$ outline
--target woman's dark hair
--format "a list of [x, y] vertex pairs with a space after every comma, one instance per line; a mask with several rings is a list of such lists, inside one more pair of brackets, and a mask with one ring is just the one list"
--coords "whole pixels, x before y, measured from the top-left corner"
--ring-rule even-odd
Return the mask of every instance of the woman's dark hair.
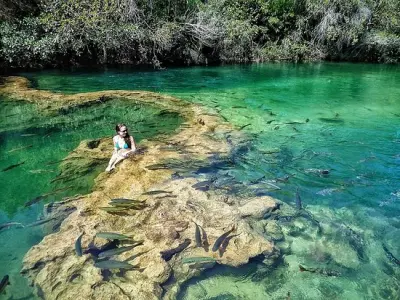
[[115, 128], [116, 132], [118, 133], [121, 129], [123, 127], [127, 127], [125, 124], [121, 123], [119, 124], [117, 124]]
[[[127, 130], [126, 135], [124, 138], [126, 144], [127, 142], [127, 144], [130, 149], [132, 145], [131, 146], [131, 141], [130, 136]], [[117, 133], [120, 131], [122, 127], [126, 127], [126, 128], [128, 127], [124, 124], [122, 123], [116, 125], [115, 129]]]

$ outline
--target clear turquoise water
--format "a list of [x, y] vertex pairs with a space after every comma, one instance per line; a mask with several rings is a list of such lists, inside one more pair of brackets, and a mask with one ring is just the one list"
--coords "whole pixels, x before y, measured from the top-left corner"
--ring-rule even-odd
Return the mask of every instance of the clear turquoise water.
[[[230, 122], [238, 127], [248, 125], [243, 130], [252, 138], [246, 150], [235, 158], [235, 166], [226, 170], [207, 170], [209, 176], [242, 182], [234, 192], [244, 194], [256, 194], [263, 191], [293, 206], [296, 187], [300, 189], [304, 206], [322, 226], [322, 233], [315, 229], [315, 224], [303, 219], [280, 223], [286, 239], [276, 242], [283, 252], [280, 263], [273, 266], [266, 266], [258, 262], [236, 269], [222, 267], [207, 272], [187, 283], [178, 297], [182, 299], [286, 299], [289, 291], [292, 299], [400, 299], [400, 267], [389, 260], [382, 247], [383, 242], [396, 258], [400, 258], [400, 69], [396, 66], [353, 64], [262, 64], [244, 66], [202, 67], [156, 71], [110, 70], [100, 72], [78, 71], [69, 73], [56, 71], [22, 74], [33, 80], [33, 85], [42, 89], [70, 93], [114, 89], [139, 89], [167, 93], [215, 109]], [[309, 267], [337, 270], [343, 274], [338, 277], [330, 277], [319, 274], [299, 271], [299, 263]], [[330, 175], [322, 176], [314, 170], [330, 170]], [[275, 179], [290, 175], [288, 182], [280, 182]], [[281, 190], [271, 190], [269, 183], [280, 186]], [[255, 185], [251, 183], [263, 176], [264, 180]]]
[[[84, 170], [76, 170], [76, 174], [62, 180], [55, 180], [60, 173], [59, 162], [63, 159], [84, 140], [91, 140], [110, 136], [110, 149], [112, 149], [112, 142], [111, 138], [115, 133], [114, 128], [116, 123], [125, 122], [137, 141], [160, 134], [169, 134], [175, 130], [183, 119], [174, 114], [164, 114], [161, 118], [157, 115], [160, 110], [137, 103], [113, 99], [108, 102], [91, 106], [67, 113], [47, 115], [37, 109], [36, 105], [24, 102], [9, 101], [3, 98], [0, 102], [0, 170], [19, 163], [23, 164], [7, 171], [0, 171], [0, 223], [13, 222], [19, 222], [26, 225], [35, 221], [42, 217], [43, 208], [45, 203], [60, 200], [64, 197], [91, 192], [95, 177], [107, 167], [108, 161], [99, 161]], [[19, 275], [23, 256], [30, 248], [41, 240], [46, 232], [42, 226], [21, 229], [14, 227], [0, 231], [0, 276], [9, 275], [11, 284], [7, 289], [8, 295], [0, 295], [0, 299], [18, 299], [24, 297], [33, 297], [26, 279]], [[25, 203], [38, 196], [68, 187], [73, 187], [63, 191], [57, 192], [47, 197], [42, 201], [29, 207], [24, 207]]]

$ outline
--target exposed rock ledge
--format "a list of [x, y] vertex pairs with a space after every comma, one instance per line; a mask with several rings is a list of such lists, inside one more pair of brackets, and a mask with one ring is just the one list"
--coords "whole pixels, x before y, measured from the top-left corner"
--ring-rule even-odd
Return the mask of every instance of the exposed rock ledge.
[[[207, 161], [214, 151], [227, 156], [233, 146], [224, 139], [229, 133], [230, 140], [241, 139], [228, 124], [222, 123], [218, 116], [206, 113], [201, 107], [182, 102], [171, 97], [149, 92], [109, 91], [71, 95], [55, 94], [28, 88], [28, 80], [10, 76], [0, 88], [0, 94], [10, 97], [39, 103], [47, 111], [91, 101], [104, 97], [116, 97], [134, 101], [141, 101], [180, 113], [187, 121], [173, 136], [161, 141], [143, 141], [140, 146], [145, 152], [122, 162], [112, 174], [102, 174], [98, 177], [93, 193], [65, 203], [64, 205], [77, 207], [63, 222], [58, 232], [46, 236], [41, 243], [31, 249], [24, 258], [23, 270], [46, 299], [161, 299], [174, 299], [182, 282], [201, 272], [182, 263], [183, 257], [215, 257], [220, 264], [237, 266], [247, 263], [250, 258], [261, 255], [274, 259], [276, 252], [274, 245], [252, 229], [247, 220], [252, 217], [257, 218], [276, 208], [277, 202], [266, 196], [252, 199], [237, 199], [211, 191], [199, 191], [191, 186], [198, 181], [193, 178], [171, 179], [172, 171], [168, 169], [150, 170], [145, 167], [162, 162], [167, 159]], [[82, 245], [85, 249], [93, 240], [98, 246], [105, 242], [93, 237], [100, 231], [116, 232], [132, 236], [137, 240], [143, 240], [144, 244], [120, 255], [116, 259], [123, 260], [137, 253], [146, 252], [129, 262], [145, 269], [141, 272], [135, 270], [125, 272], [123, 276], [114, 274], [105, 280], [89, 253], [79, 257], [75, 254], [74, 245], [76, 239], [83, 232]], [[195, 247], [195, 227], [193, 221], [203, 226], [211, 246], [220, 235], [236, 224], [238, 236], [232, 239], [223, 256], [219, 257], [218, 253]], [[145, 200], [148, 207], [125, 216], [111, 215], [98, 208], [108, 206], [109, 198], [121, 197]], [[111, 155], [110, 139], [104, 139], [95, 147], [89, 147], [85, 141], [69, 156], [93, 158], [107, 158]], [[160, 251], [174, 248], [186, 238], [193, 240], [190, 246], [167, 262], [161, 258]], [[167, 195], [141, 195], [147, 190], [165, 190], [172, 193]], [[169, 151], [167, 145], [181, 145], [186, 151]], [[167, 291], [163, 291], [162, 284], [169, 282]], [[241, 207], [238, 203], [247, 203]]]

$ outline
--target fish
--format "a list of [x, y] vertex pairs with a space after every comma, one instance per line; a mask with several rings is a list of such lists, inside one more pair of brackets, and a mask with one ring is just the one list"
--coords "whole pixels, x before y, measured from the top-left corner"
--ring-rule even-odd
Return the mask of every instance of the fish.
[[237, 234], [235, 235], [229, 236], [224, 240], [219, 248], [219, 256], [222, 257], [226, 250], [227, 246], [228, 246], [231, 239], [240, 235], [241, 234]]
[[98, 232], [97, 234], [96, 232], [96, 237], [112, 240], [128, 240], [132, 238], [126, 235], [117, 233], [109, 232]]
[[173, 192], [162, 190], [154, 190], [152, 191], [148, 191], [141, 194], [144, 195], [155, 195], [165, 193], [171, 194]]
[[38, 134], [33, 133], [29, 133], [27, 134], [23, 134], [19, 135], [22, 137], [26, 137], [35, 136]]
[[207, 181], [202, 181], [197, 183], [191, 186], [197, 190], [206, 191], [207, 191], [211, 188], [210, 187], [213, 183], [213, 181], [209, 180], [205, 180]]
[[216, 262], [217, 260], [215, 258], [211, 257], [187, 257], [182, 259], [182, 263], [185, 264], [195, 263], [202, 262]]
[[124, 208], [138, 210], [142, 209], [148, 206], [144, 203], [118, 203], [110, 202], [109, 204], [117, 208]]
[[320, 174], [323, 175], [329, 175], [330, 173], [330, 171], [326, 169], [322, 169], [324, 170], [320, 170]]
[[88, 254], [88, 253], [96, 257], [102, 252], [112, 249], [115, 249], [120, 244], [119, 240], [114, 239], [114, 240], [108, 242], [99, 248], [96, 247], [93, 242], [90, 243], [87, 250], [84, 251], [84, 254]]
[[20, 163], [14, 164], [7, 167], [3, 169], [2, 168], [2, 172], [5, 172], [17, 167], [22, 165], [26, 162], [22, 162]]
[[14, 226], [25, 227], [24, 225], [18, 222], [9, 222], [1, 224], [0, 225], [0, 231], [4, 229], [8, 229], [10, 227]]
[[77, 255], [77, 256], [81, 257], [82, 255], [82, 248], [81, 241], [82, 237], [84, 234], [83, 232], [77, 239], [75, 243], [75, 251]]
[[213, 266], [217, 263], [214, 261], [209, 261], [205, 262], [199, 262], [189, 265], [189, 268], [192, 269], [210, 268], [215, 267]]
[[114, 198], [113, 200], [112, 198], [110, 203], [123, 204], [128, 204], [139, 203], [143, 203], [143, 201], [133, 199], [121, 198]]
[[232, 229], [226, 232], [219, 237], [215, 242], [212, 248], [212, 251], [215, 252], [219, 249], [220, 246], [227, 236], [235, 230], [235, 226], [233, 226]]
[[26, 145], [28, 146], [24, 146], [12, 149], [7, 152], [9, 153], [25, 149], [33, 147], [33, 145]]
[[6, 274], [2, 279], [0, 283], [0, 294], [4, 292], [6, 287], [9, 285], [10, 285], [9, 278], [8, 274], [7, 276]]
[[137, 246], [138, 246], [138, 244], [130, 246], [122, 247], [121, 247], [109, 250], [102, 252], [98, 255], [99, 258], [103, 258], [110, 257], [116, 255], [118, 255], [127, 251], [131, 250]]
[[202, 233], [202, 243], [203, 247], [207, 253], [209, 250], [209, 246], [210, 246], [208, 241], [206, 232], [202, 226], [200, 226]]
[[28, 207], [42, 200], [46, 197], [45, 195], [41, 195], [39, 196], [38, 196], [30, 200], [23, 205], [26, 207]]
[[168, 250], [162, 251], [160, 252], [161, 256], [165, 261], [169, 261], [173, 256], [174, 255], [181, 252], [186, 248], [188, 247], [191, 242], [191, 240], [189, 239], [185, 239], [184, 241], [175, 248]]
[[382, 246], [388, 259], [397, 265], [400, 266], [400, 260], [395, 257], [388, 249], [383, 243]]
[[47, 219], [42, 219], [35, 222], [29, 224], [24, 227], [32, 227], [42, 225], [56, 219], [57, 218], [51, 218]]
[[94, 266], [101, 269], [119, 269], [132, 270], [137, 269], [137, 266], [134, 266], [128, 263], [123, 261], [109, 260], [104, 260], [106, 261], [101, 261], [95, 262]]
[[51, 191], [53, 192], [46, 193], [28, 201], [29, 202], [26, 202], [24, 206], [27, 207], [28, 207], [42, 200], [46, 197], [56, 194], [60, 192], [65, 191], [69, 189], [73, 188], [73, 186], [69, 186], [67, 187], [61, 188]]
[[320, 274], [328, 276], [340, 276], [341, 274], [340, 272], [332, 270], [316, 268], [305, 268], [304, 266], [300, 265], [299, 266], [300, 273], [301, 272], [307, 271], [308, 272]]
[[302, 205], [302, 201], [299, 193], [299, 189], [297, 187], [296, 192], [296, 207], [299, 211], [300, 210], [303, 208]]
[[151, 165], [145, 166], [146, 169], [151, 170], [169, 169], [169, 166], [165, 164], [155, 164]]
[[251, 123], [244, 125], [240, 127], [239, 126], [239, 130], [241, 130], [251, 125]]
[[194, 223], [196, 227], [195, 229], [195, 233], [196, 247], [201, 247], [202, 245], [201, 235], [199, 225], [193, 221], [193, 223]]
[[317, 118], [321, 121], [329, 123], [344, 123], [344, 120], [343, 119], [335, 118]]

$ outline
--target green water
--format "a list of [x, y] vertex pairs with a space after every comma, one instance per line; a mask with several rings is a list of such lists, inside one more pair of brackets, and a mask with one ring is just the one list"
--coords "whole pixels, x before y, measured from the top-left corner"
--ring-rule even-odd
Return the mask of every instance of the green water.
[[[64, 197], [90, 193], [96, 176], [107, 167], [108, 160], [93, 162], [82, 170], [70, 170], [71, 176], [57, 180], [57, 176], [60, 172], [60, 161], [79, 145], [82, 140], [91, 140], [110, 136], [110, 151], [113, 147], [111, 138], [115, 133], [114, 128], [117, 123], [125, 122], [137, 142], [161, 134], [171, 134], [183, 120], [175, 114], [165, 114], [158, 116], [161, 110], [137, 103], [114, 99], [87, 107], [60, 113], [45, 114], [33, 104], [0, 99], [0, 114], [1, 118], [0, 129], [0, 170], [19, 163], [24, 163], [7, 171], [0, 171], [0, 224], [8, 222], [19, 222], [26, 225], [33, 222], [42, 217], [44, 203], [60, 200]], [[11, 228], [0, 231], [0, 275], [10, 274], [11, 286], [6, 290], [16, 299], [31, 295], [31, 290], [27, 286], [27, 281], [19, 275], [22, 258], [29, 248], [38, 243], [43, 237], [45, 233], [41, 226], [29, 228]], [[42, 201], [29, 207], [24, 207], [28, 201], [46, 193], [51, 194]]]
[[[202, 168], [192, 175], [216, 178], [221, 186], [226, 182], [233, 187], [231, 192], [243, 195], [270, 195], [294, 206], [295, 190], [299, 188], [305, 209], [319, 222], [320, 230], [309, 219], [297, 218], [288, 222], [279, 221], [284, 237], [275, 240], [282, 253], [279, 263], [269, 266], [257, 261], [238, 269], [220, 267], [207, 272], [185, 284], [178, 299], [288, 299], [288, 291], [293, 299], [400, 299], [400, 267], [389, 260], [382, 247], [383, 242], [394, 256], [400, 258], [400, 67], [394, 66], [351, 64], [262, 64], [246, 66], [204, 67], [156, 71], [108, 70], [100, 72], [79, 71], [67, 73], [57, 71], [22, 74], [31, 79], [37, 88], [69, 93], [114, 89], [139, 89], [167, 93], [214, 109], [234, 125], [241, 126], [251, 139], [234, 158], [234, 166], [223, 168]], [[337, 278], [299, 270], [299, 264], [311, 267], [341, 272]], [[329, 175], [323, 175], [317, 170], [329, 170]], [[276, 180], [289, 175], [288, 181]], [[271, 184], [278, 186], [281, 190], [271, 189]]]

